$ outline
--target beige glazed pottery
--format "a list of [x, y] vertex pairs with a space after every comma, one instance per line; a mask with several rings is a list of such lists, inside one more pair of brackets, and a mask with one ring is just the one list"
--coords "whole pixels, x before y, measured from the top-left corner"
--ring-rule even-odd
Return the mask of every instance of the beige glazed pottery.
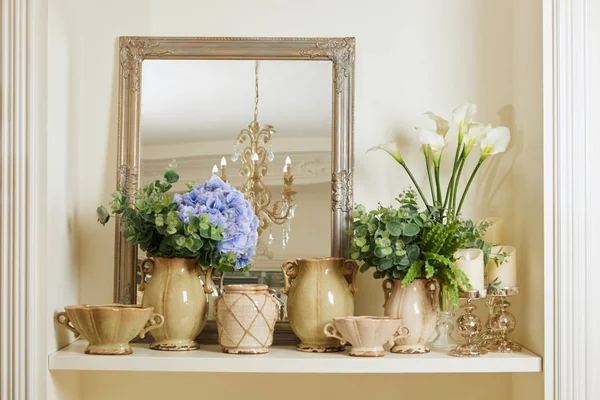
[[398, 338], [391, 350], [393, 353], [412, 354], [422, 354], [430, 351], [426, 345], [435, 332], [437, 320], [437, 313], [439, 306], [439, 296], [440, 288], [438, 282], [433, 279], [416, 279], [404, 289], [401, 280], [385, 279], [382, 285], [385, 299], [384, 308], [384, 315], [389, 317], [400, 318], [409, 330], [409, 334], [402, 338]]
[[131, 354], [132, 350], [128, 343], [139, 334], [142, 339], [148, 331], [162, 327], [164, 320], [162, 315], [154, 313], [153, 307], [141, 307], [133, 305], [109, 304], [105, 305], [78, 305], [65, 307], [65, 312], [60, 312], [56, 316], [57, 321], [75, 334], [76, 339], [81, 336], [90, 342], [85, 350], [85, 354], [104, 355], [124, 355]]
[[[285, 281], [284, 294], [288, 294], [287, 306], [289, 322], [293, 331], [301, 341], [296, 350], [307, 352], [328, 352], [343, 351], [344, 347], [334, 338], [326, 336], [323, 330], [326, 324], [332, 321], [334, 317], [353, 315], [354, 311], [354, 302], [353, 295], [356, 291], [355, 280], [358, 264], [353, 260], [346, 260], [342, 258], [330, 257], [331, 258], [300, 259], [287, 261], [282, 265]], [[346, 276], [351, 276], [351, 285], [347, 280]]]
[[273, 291], [269, 291], [268, 286], [260, 284], [240, 284], [236, 285], [225, 285], [223, 293], [214, 302], [214, 314], [218, 330], [219, 343], [222, 347], [223, 352], [234, 354], [260, 354], [267, 353], [273, 341], [273, 332], [283, 304], [275, 295]]
[[381, 357], [385, 355], [383, 344], [388, 343], [392, 345], [394, 341], [407, 336], [409, 332], [408, 328], [402, 325], [401, 319], [388, 317], [354, 316], [346, 317], [334, 318], [332, 323], [326, 324], [324, 331], [325, 335], [331, 338], [338, 339], [342, 345], [347, 342], [352, 345], [350, 352], [350, 356], [369, 357]]
[[[206, 323], [208, 311], [208, 304], [207, 293], [212, 293], [213, 289], [211, 277], [213, 269], [202, 271], [196, 260], [183, 258], [161, 258], [157, 257], [153, 259], [146, 259], [141, 263], [142, 275], [142, 283], [139, 289], [144, 292], [142, 302], [143, 307], [154, 307], [155, 311], [164, 316], [164, 325], [160, 328], [153, 331], [154, 342], [150, 345], [151, 349], [160, 350], [181, 351], [198, 349], [198, 345], [194, 340], [204, 327]], [[198, 278], [199, 274], [204, 275], [206, 285]], [[152, 274], [150, 280], [146, 283], [146, 274]]]

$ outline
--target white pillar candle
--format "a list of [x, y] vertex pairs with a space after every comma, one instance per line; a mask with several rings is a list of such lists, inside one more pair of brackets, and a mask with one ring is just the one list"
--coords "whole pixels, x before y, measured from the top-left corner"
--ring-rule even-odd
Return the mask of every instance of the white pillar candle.
[[483, 240], [492, 244], [493, 245], [497, 245], [503, 243], [505, 243], [504, 238], [504, 228], [505, 228], [503, 219], [498, 217], [488, 217], [481, 220], [477, 223], [478, 226], [484, 223], [488, 223], [489, 225], [486, 231], [483, 236]]
[[464, 249], [459, 251], [455, 254], [456, 264], [467, 276], [471, 285], [473, 290], [479, 290], [484, 289], [484, 258], [483, 251], [478, 249]]
[[[496, 279], [498, 280], [493, 284], [499, 288], [514, 287], [518, 286], [517, 277], [517, 257], [516, 248], [512, 246], [494, 246], [492, 249], [492, 253], [487, 265], [487, 279], [488, 283], [492, 282]], [[505, 253], [505, 259], [501, 262], [497, 262], [493, 258], [495, 254]]]

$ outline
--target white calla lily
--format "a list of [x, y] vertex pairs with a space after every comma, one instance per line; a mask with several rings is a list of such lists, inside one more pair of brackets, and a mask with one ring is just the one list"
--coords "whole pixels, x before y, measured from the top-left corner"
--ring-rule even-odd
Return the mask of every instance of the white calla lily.
[[434, 154], [440, 154], [443, 149], [446, 145], [446, 141], [443, 136], [437, 134], [437, 133], [427, 129], [421, 128], [416, 128], [419, 138], [420, 142], [424, 145], [428, 145], [431, 149]]
[[392, 141], [387, 143], [376, 146], [373, 147], [367, 150], [367, 153], [376, 150], [383, 150], [385, 151], [393, 157], [398, 163], [403, 164], [404, 164], [404, 161], [400, 152], [398, 145], [396, 141]]
[[506, 149], [510, 141], [510, 130], [506, 127], [501, 126], [492, 129], [488, 131], [486, 135], [482, 138], [480, 143], [482, 152], [482, 158], [492, 155], [503, 153]]
[[490, 123], [486, 125], [476, 122], [472, 122], [465, 133], [463, 138], [465, 146], [463, 152], [463, 157], [467, 157], [472, 149], [473, 145], [480, 143], [483, 138], [493, 129]]
[[437, 133], [427, 129], [420, 128], [416, 128], [416, 131], [423, 146], [428, 146], [431, 150], [433, 158], [434, 164], [436, 168], [439, 167], [442, 152], [447, 143], [443, 136], [437, 134]]
[[431, 119], [436, 123], [436, 133], [441, 136], [445, 138], [449, 130], [450, 126], [448, 121], [440, 117], [434, 113], [432, 112], [426, 112], [424, 115], [428, 116]]
[[469, 125], [472, 123], [474, 115], [477, 113], [477, 107], [475, 104], [467, 103], [458, 107], [453, 111], [452, 116], [453, 121], [458, 127], [459, 140], [462, 140], [463, 134], [469, 129]]

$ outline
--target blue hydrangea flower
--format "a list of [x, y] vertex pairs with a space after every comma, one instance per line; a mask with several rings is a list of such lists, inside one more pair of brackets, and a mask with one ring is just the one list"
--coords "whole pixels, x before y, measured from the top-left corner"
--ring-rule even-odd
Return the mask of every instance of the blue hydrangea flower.
[[223, 240], [216, 245], [218, 250], [223, 256], [232, 253], [236, 255], [235, 268], [242, 269], [252, 262], [251, 257], [255, 255], [258, 238], [258, 231], [259, 221], [253, 210], [251, 205], [244, 197], [242, 193], [227, 183], [222, 181], [217, 175], [212, 175], [210, 179], [203, 184], [198, 184], [188, 193], [175, 195], [173, 201], [178, 205], [177, 212], [178, 217], [183, 223], [189, 224], [189, 216], [199, 216], [203, 214], [208, 214], [212, 224], [223, 228]]

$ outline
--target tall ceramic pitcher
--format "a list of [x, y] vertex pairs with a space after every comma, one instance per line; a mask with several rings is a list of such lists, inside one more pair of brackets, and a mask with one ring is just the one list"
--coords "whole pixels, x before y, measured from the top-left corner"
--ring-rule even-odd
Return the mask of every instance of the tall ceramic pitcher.
[[430, 351], [426, 345], [435, 331], [437, 320], [437, 313], [439, 305], [439, 297], [440, 287], [438, 282], [433, 279], [416, 279], [404, 289], [402, 285], [402, 280], [385, 279], [382, 285], [385, 299], [383, 315], [402, 319], [403, 324], [410, 330], [408, 336], [397, 340], [391, 350], [393, 353], [413, 354], [426, 353]]
[[[288, 294], [288, 315], [291, 327], [294, 332], [302, 342], [297, 346], [297, 350], [305, 352], [330, 352], [341, 351], [345, 348], [334, 338], [327, 337], [324, 333], [324, 326], [336, 317], [352, 316], [354, 312], [355, 277], [358, 270], [358, 264], [353, 260], [346, 260], [342, 258], [330, 257], [331, 258], [289, 260], [282, 265], [285, 281], [285, 286], [283, 293]], [[348, 283], [347, 276], [351, 276], [351, 284]]]
[[[194, 340], [204, 327], [206, 323], [208, 311], [207, 293], [212, 293], [213, 288], [211, 276], [213, 268], [206, 271], [201, 270], [195, 259], [179, 258], [164, 258], [156, 257], [152, 259], [146, 259], [141, 262], [142, 280], [140, 290], [144, 292], [142, 303], [143, 307], [154, 307], [155, 312], [164, 316], [164, 325], [151, 333], [155, 340], [150, 346], [151, 349], [160, 350], [182, 351], [198, 349], [198, 345]], [[199, 273], [205, 277], [204, 286], [198, 276]], [[152, 274], [149, 282], [145, 282], [146, 274]]]

